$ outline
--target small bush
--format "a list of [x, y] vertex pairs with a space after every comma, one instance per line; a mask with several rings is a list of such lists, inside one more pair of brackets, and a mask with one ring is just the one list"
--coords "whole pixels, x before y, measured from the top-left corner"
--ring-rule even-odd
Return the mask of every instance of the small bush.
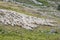
[[60, 6], [59, 4], [57, 9], [60, 10]]

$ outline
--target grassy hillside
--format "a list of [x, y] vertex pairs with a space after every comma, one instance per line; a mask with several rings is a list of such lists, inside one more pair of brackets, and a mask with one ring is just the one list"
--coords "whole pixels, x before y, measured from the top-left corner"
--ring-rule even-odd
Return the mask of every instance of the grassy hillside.
[[[32, 0], [16, 0], [17, 2], [20, 2], [20, 3], [26, 3], [26, 4], [29, 4], [34, 6], [48, 6], [49, 7], [49, 6], [54, 6], [52, 4], [55, 4], [53, 2], [55, 2], [55, 3], [60, 2], [60, 0], [36, 0], [38, 2], [42, 3], [42, 5], [39, 5], [39, 4], [34, 3]], [[52, 2], [50, 3], [48, 1]], [[52, 4], [51, 3], [52, 3]]]
[[[39, 11], [38, 13], [36, 10], [32, 9], [33, 8], [24, 7], [21, 5], [8, 2], [7, 3], [5, 2], [0, 1], [0, 9], [4, 9], [11, 10], [18, 12], [29, 15], [29, 16], [33, 16], [42, 18], [46, 18], [46, 16], [42, 16]], [[44, 11], [46, 10], [42, 8]], [[47, 11], [49, 11], [48, 9]]]
[[[46, 25], [40, 25], [40, 26], [32, 30], [27, 30], [20, 27], [19, 26], [4, 25], [0, 24], [0, 40], [60, 40], [60, 31], [59, 31], [60, 29], [57, 28], [57, 27], [54, 27], [54, 26], [53, 27], [48, 25], [47, 27]], [[32, 9], [29, 9], [29, 11], [27, 11], [28, 9], [27, 10], [25, 10], [26, 8], [23, 7], [24, 6], [16, 5], [16, 4], [8, 3], [8, 2], [6, 3], [5, 2], [2, 2], [0, 1], [0, 9], [7, 9], [7, 10], [12, 10], [17, 12], [24, 13], [24, 14], [30, 15], [30, 16], [40, 17], [41, 18], [41, 16], [39, 14], [32, 14], [32, 12], [30, 10]], [[53, 28], [53, 29], [56, 29], [57, 32], [56, 33], [50, 33], [51, 29]], [[33, 13], [36, 13], [34, 10], [31, 10], [34, 11]], [[58, 22], [60, 23], [60, 18]], [[30, 11], [31, 13], [28, 12]], [[22, 0], [23, 1], [23, 0]], [[25, 1], [24, 1], [25, 2]], [[58, 19], [58, 18], [57, 19]]]
[[35, 4], [32, 0], [15, 0], [18, 2], [29, 4], [36, 6], [45, 6], [43, 5], [47, 6], [51, 5], [45, 0], [37, 0], [35, 1], [40, 2], [44, 5]]
[[6, 2], [8, 3], [0, 1], [0, 9], [4, 9], [11, 10], [18, 12], [25, 14], [32, 16], [41, 17], [38, 13], [37, 11], [36, 13], [36, 11], [29, 8], [24, 7], [21, 5], [10, 3]]
[[[60, 40], [60, 34], [58, 33], [49, 33], [49, 32], [51, 28], [47, 26], [42, 26], [38, 28], [33, 30], [33, 31], [31, 30], [27, 30], [17, 26], [12, 27], [14, 26], [1, 25], [0, 26], [0, 40]], [[55, 27], [55, 29], [56, 29], [56, 28]], [[42, 31], [43, 31], [43, 32], [42, 33]]]

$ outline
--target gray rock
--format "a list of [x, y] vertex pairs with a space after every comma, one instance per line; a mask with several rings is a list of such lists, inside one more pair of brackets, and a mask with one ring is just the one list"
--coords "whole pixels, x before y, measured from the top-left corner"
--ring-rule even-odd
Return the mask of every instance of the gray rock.
[[57, 31], [55, 29], [51, 29], [49, 33], [57, 33]]

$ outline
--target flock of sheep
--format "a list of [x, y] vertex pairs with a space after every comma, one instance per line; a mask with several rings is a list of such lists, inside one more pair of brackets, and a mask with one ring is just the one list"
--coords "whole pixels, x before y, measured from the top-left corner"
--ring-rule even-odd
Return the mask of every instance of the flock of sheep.
[[53, 26], [55, 25], [51, 23], [55, 22], [52, 20], [40, 18], [35, 17], [26, 15], [22, 13], [19, 13], [14, 11], [2, 9], [0, 9], [0, 24], [8, 25], [15, 26], [16, 25], [27, 29], [31, 29], [31, 30], [36, 27], [40, 25], [48, 25]]

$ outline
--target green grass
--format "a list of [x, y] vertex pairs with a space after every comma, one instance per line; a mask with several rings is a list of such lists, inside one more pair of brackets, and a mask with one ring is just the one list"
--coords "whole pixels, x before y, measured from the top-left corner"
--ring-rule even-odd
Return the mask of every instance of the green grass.
[[[4, 25], [0, 25], [0, 40], [60, 40], [60, 34], [59, 33], [53, 34], [54, 33], [49, 34], [49, 30], [51, 28], [46, 26], [42, 27], [44, 26], [40, 27], [39, 27], [33, 30], [34, 31], [30, 30], [27, 30], [18, 26], [12, 26]], [[41, 32], [41, 30], [44, 30], [46, 32]], [[17, 31], [18, 31], [18, 32], [17, 33]]]

